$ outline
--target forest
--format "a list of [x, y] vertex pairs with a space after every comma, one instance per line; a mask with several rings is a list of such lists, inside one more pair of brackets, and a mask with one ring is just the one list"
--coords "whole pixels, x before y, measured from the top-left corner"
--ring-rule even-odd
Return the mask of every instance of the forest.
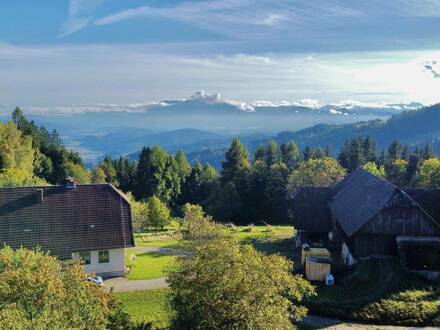
[[336, 184], [346, 175], [360, 166], [402, 187], [440, 187], [440, 162], [429, 143], [419, 146], [409, 146], [394, 140], [385, 150], [379, 150], [371, 137], [356, 137], [346, 141], [340, 150], [334, 151], [328, 146], [322, 148], [307, 146], [300, 150], [293, 140], [279, 144], [274, 141], [259, 146], [251, 156], [238, 138], [233, 140], [226, 153], [219, 174], [211, 164], [189, 163], [183, 150], [171, 155], [159, 146], [144, 147], [135, 162], [123, 156], [116, 159], [105, 157], [94, 169], [87, 169], [78, 153], [68, 150], [63, 144], [58, 132], [48, 130], [27, 119], [20, 109], [16, 108], [12, 114], [12, 121], [0, 124], [0, 187], [62, 184], [67, 176], [74, 177], [79, 184], [100, 183], [111, 183], [132, 198], [134, 211], [152, 215], [140, 217], [155, 220], [138, 222], [134, 219], [136, 230], [151, 227], [162, 227], [172, 217], [181, 215], [182, 206], [188, 203], [201, 205], [205, 211], [218, 221], [240, 224], [258, 223], [281, 224], [289, 223], [287, 211], [287, 196], [299, 186], [327, 186]]

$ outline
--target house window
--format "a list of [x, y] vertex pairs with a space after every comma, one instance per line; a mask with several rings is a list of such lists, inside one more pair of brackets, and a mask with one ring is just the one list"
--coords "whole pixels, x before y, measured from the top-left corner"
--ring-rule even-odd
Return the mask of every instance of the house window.
[[81, 259], [82, 264], [86, 265], [90, 265], [91, 261], [91, 256], [90, 252], [80, 252], [79, 255], [80, 261]]
[[103, 250], [98, 252], [98, 257], [99, 263], [109, 263], [109, 251], [107, 250]]

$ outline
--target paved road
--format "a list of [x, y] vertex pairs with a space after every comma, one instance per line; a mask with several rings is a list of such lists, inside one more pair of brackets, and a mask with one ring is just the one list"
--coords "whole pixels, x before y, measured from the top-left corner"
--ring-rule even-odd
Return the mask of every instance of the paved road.
[[166, 282], [166, 278], [164, 277], [154, 279], [144, 280], [128, 280], [122, 277], [108, 279], [104, 281], [104, 286], [109, 289], [113, 288], [113, 292], [120, 292], [141, 291], [153, 289], [168, 288], [168, 284]]

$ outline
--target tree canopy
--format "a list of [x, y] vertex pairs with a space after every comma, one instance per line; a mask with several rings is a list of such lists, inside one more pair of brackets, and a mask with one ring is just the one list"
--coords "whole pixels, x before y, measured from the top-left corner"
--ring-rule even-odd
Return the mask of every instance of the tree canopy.
[[305, 316], [307, 309], [299, 304], [304, 297], [313, 294], [313, 287], [299, 275], [292, 275], [293, 265], [290, 261], [278, 255], [266, 255], [256, 251], [251, 245], [243, 245], [236, 240], [223, 237], [204, 241], [195, 247], [190, 258], [181, 258], [170, 274], [169, 279], [171, 290], [171, 304], [175, 311], [175, 317], [172, 324], [175, 329], [294, 329], [291, 319], [298, 320]]
[[129, 321], [111, 295], [102, 288], [86, 280], [86, 276], [80, 264], [64, 265], [54, 257], [44, 252], [21, 249], [14, 251], [8, 247], [0, 249], [0, 329], [109, 329], [123, 329]]

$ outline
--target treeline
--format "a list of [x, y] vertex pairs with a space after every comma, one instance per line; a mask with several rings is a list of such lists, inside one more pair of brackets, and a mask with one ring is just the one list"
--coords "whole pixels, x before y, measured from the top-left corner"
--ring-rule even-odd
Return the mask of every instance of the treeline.
[[164, 224], [168, 221], [168, 208], [171, 216], [181, 216], [181, 207], [187, 203], [201, 205], [205, 211], [219, 221], [232, 221], [238, 224], [265, 222], [275, 224], [288, 223], [286, 196], [300, 186], [326, 186], [336, 184], [349, 172], [362, 167], [400, 186], [423, 187], [440, 187], [440, 161], [434, 154], [430, 144], [412, 148], [395, 141], [385, 150], [377, 150], [375, 141], [369, 137], [363, 138], [359, 137], [346, 141], [335, 159], [329, 147], [321, 148], [306, 147], [301, 151], [293, 141], [279, 145], [273, 141], [265, 145], [259, 145], [252, 158], [239, 139], [234, 139], [226, 152], [220, 173], [210, 165], [197, 162], [191, 166], [182, 150], [172, 155], [158, 146], [144, 147], [135, 162], [124, 157], [114, 159], [106, 157], [92, 171], [86, 170], [78, 154], [67, 150], [62, 144], [57, 131], [49, 132], [43, 127], [37, 127], [32, 121], [28, 121], [18, 108], [13, 112], [13, 123], [0, 124], [0, 186], [47, 183], [52, 184], [63, 182], [66, 176], [74, 176], [79, 183], [111, 183], [126, 193], [130, 192], [133, 199], [141, 203], [137, 208], [143, 210], [145, 216], [141, 217], [153, 223], [160, 213]]
[[79, 154], [68, 150], [64, 146], [58, 133], [55, 129], [51, 133], [44, 127], [38, 126], [32, 121], [27, 120], [20, 109], [16, 108], [12, 114], [12, 122], [4, 124], [0, 123], [0, 186], [12, 186], [44, 184], [55, 184], [63, 181], [67, 176], [71, 175], [77, 177], [81, 180], [87, 177], [88, 173]]
[[[232, 221], [238, 224], [253, 222], [284, 223], [288, 221], [286, 196], [300, 186], [326, 186], [335, 184], [347, 174], [360, 166], [401, 186], [440, 186], [440, 182], [434, 173], [440, 173], [440, 161], [434, 157], [432, 147], [428, 144], [422, 148], [416, 147], [412, 149], [396, 141], [392, 143], [386, 151], [377, 152], [375, 142], [370, 138], [357, 137], [345, 143], [336, 159], [331, 157], [331, 149], [306, 147], [301, 153], [294, 142], [285, 143], [278, 145], [273, 141], [266, 145], [259, 146], [251, 160], [245, 147], [238, 139], [234, 139], [226, 153], [220, 174], [209, 164], [202, 165], [197, 161], [192, 167], [187, 161], [184, 153], [180, 151], [175, 155], [169, 154], [158, 146], [143, 149], [137, 162], [121, 158], [114, 160], [108, 157], [94, 170], [95, 178], [101, 177], [99, 182], [112, 182], [126, 191], [132, 191], [136, 200], [145, 200], [154, 195], [170, 207], [173, 215], [180, 215], [180, 209], [186, 203], [202, 205], [204, 209], [216, 219]], [[118, 178], [124, 178], [119, 183]]]

